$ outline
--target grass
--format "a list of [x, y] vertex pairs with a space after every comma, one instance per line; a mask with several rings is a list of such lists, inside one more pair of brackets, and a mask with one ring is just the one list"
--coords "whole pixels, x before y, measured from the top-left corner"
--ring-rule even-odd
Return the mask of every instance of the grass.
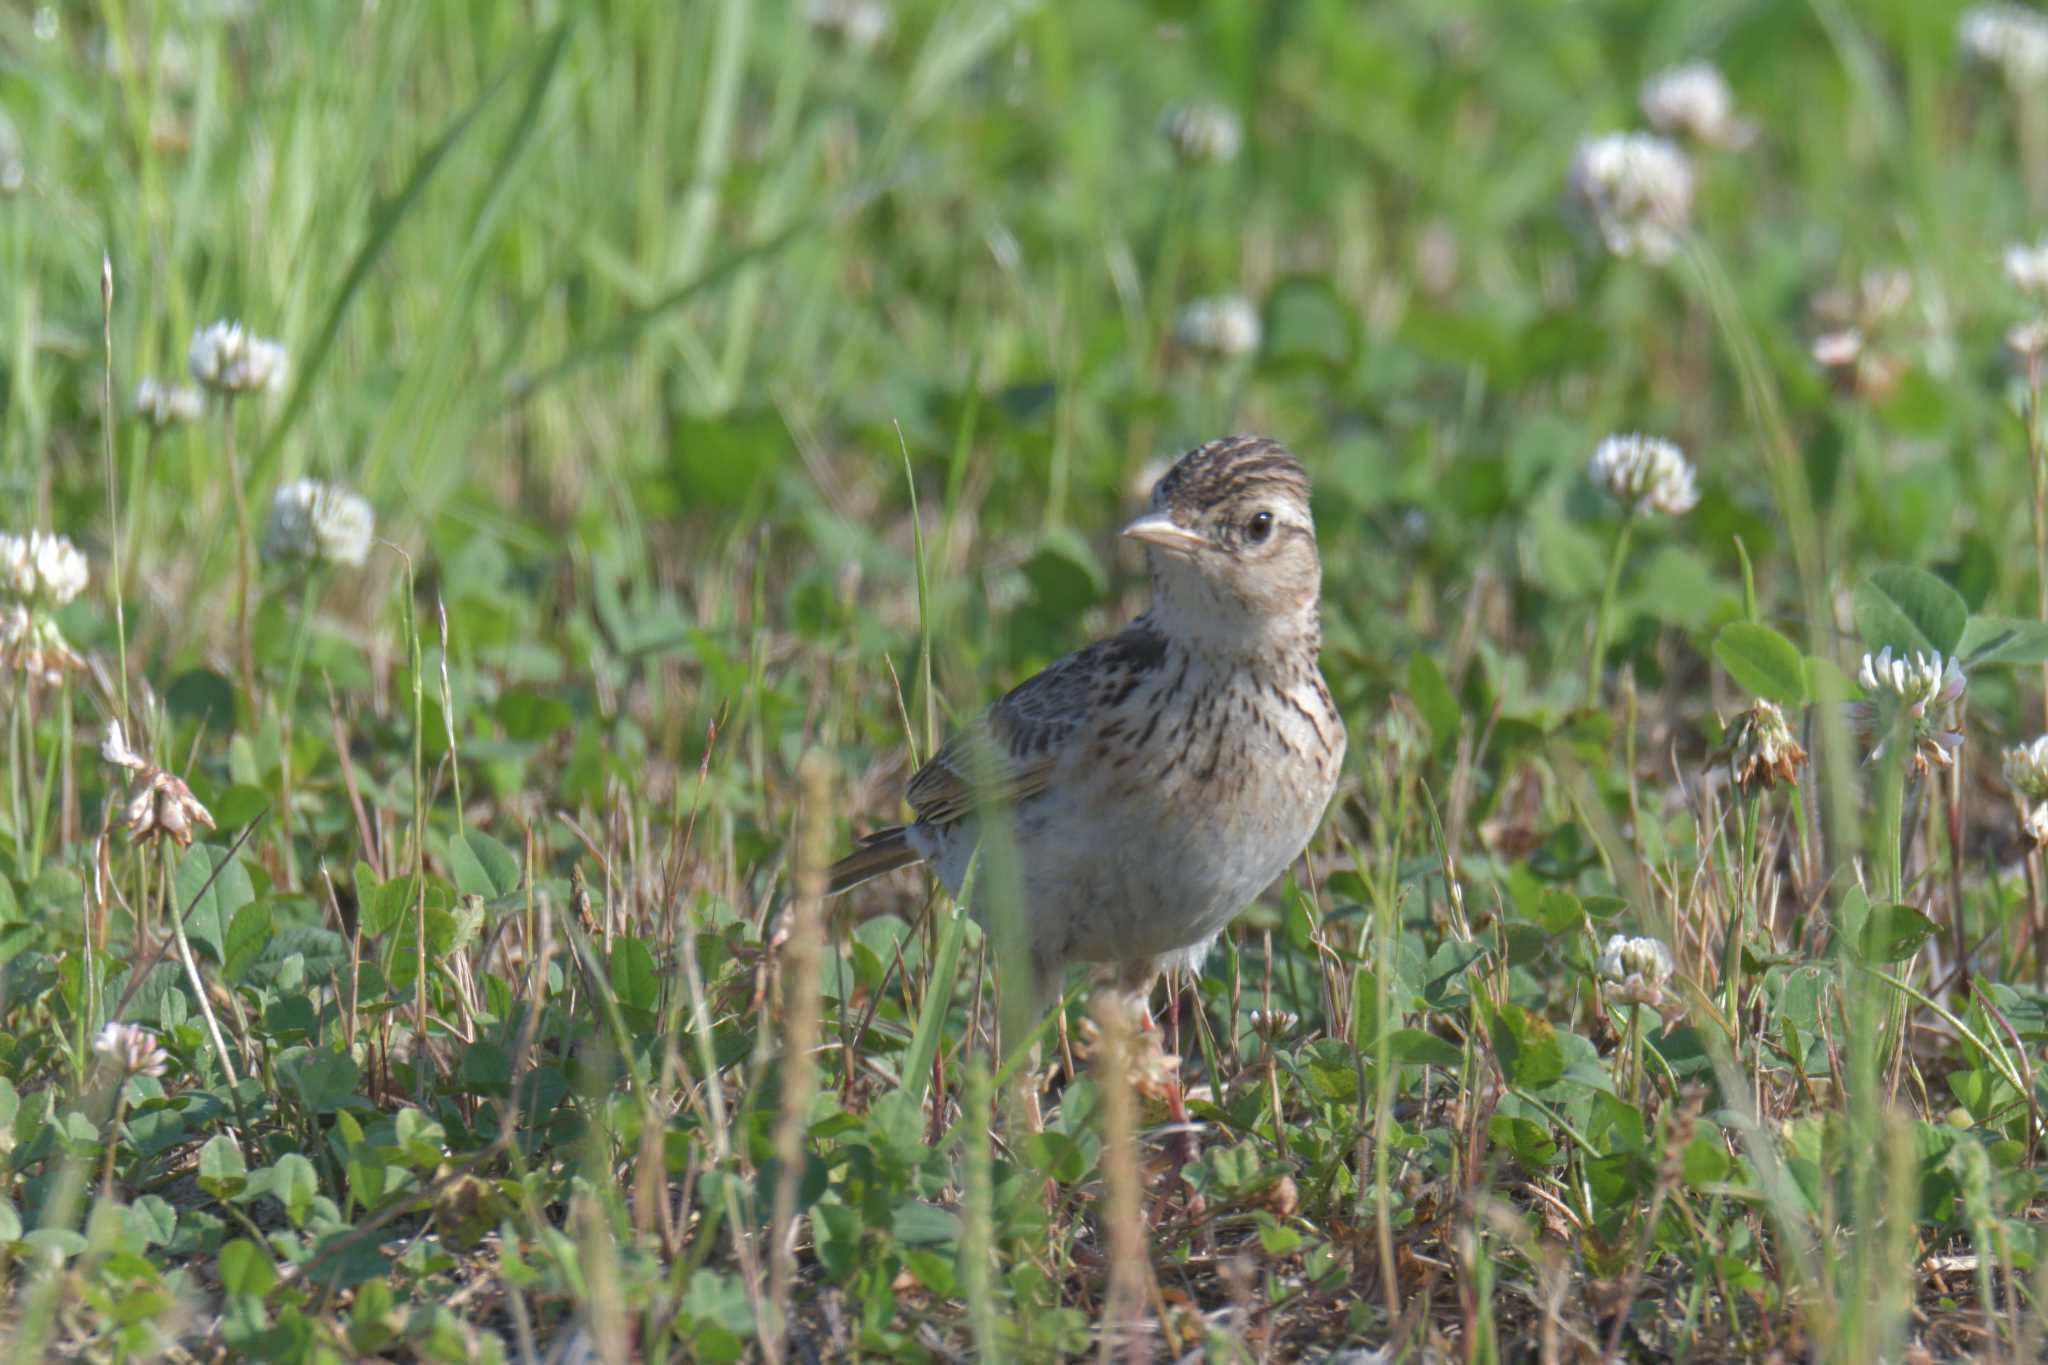
[[[241, 5], [108, 0], [0, 12], [0, 107], [23, 173], [0, 210], [0, 531], [58, 531], [86, 550], [92, 586], [49, 617], [84, 661], [52, 684], [9, 667], [0, 748], [0, 1333], [12, 1358], [502, 1359], [1293, 1358], [1355, 1346], [1413, 1359], [2038, 1359], [2048, 965], [2042, 872], [1998, 759], [2043, 717], [2038, 399], [2002, 339], [2039, 310], [2001, 275], [1999, 249], [2042, 231], [2042, 99], [1960, 56], [1954, 4], [1144, 4], [911, 3], [866, 51], [775, 5]], [[1345, 785], [1297, 872], [1239, 919], [1183, 999], [1200, 1211], [1162, 1165], [1161, 1044], [1074, 981], [1040, 1048], [993, 940], [909, 874], [821, 902], [820, 863], [897, 812], [906, 772], [978, 705], [1142, 606], [1140, 565], [1114, 538], [1158, 459], [1234, 429], [1282, 437], [1316, 477], [1330, 679], [1351, 734]], [[1605, 258], [1562, 208], [1565, 168], [1581, 134], [1632, 127], [1642, 78], [1695, 56], [1717, 61], [1761, 133], [1745, 150], [1701, 151], [1692, 234], [1666, 265]], [[1917, 776], [1842, 721], [1863, 653], [1888, 644], [1965, 656], [1964, 741], [1955, 766]], [[285, 383], [156, 434], [127, 409], [139, 379], [181, 377], [192, 330], [225, 315], [290, 349]], [[360, 490], [379, 513], [362, 567], [251, 564], [244, 666], [238, 582], [273, 490], [303, 475]], [[1700, 503], [1681, 517], [1621, 515], [1583, 472], [1602, 435], [1637, 429], [1675, 439], [1699, 467]], [[1873, 328], [1860, 387], [1833, 385], [1808, 348], [1836, 319], [1818, 298], [1902, 270], [1910, 302]], [[1742, 789], [1716, 752], [1757, 697], [1779, 701], [1809, 759], [1794, 786]], [[1253, 354], [1204, 358], [1172, 337], [1184, 303], [1238, 292], [1258, 306], [1265, 336]], [[126, 836], [128, 803], [155, 772], [181, 779], [214, 820], [190, 848]], [[1183, 168], [1159, 133], [1166, 109], [1203, 100], [1238, 111], [1247, 136], [1234, 160]], [[1666, 944], [1673, 977], [1632, 1000], [1598, 966], [1615, 933]], [[124, 1075], [92, 1043], [113, 1018], [147, 1028], [164, 1072]], [[119, 718], [146, 771], [96, 756]], [[1008, 885], [1008, 850], [990, 846], [976, 875]]]

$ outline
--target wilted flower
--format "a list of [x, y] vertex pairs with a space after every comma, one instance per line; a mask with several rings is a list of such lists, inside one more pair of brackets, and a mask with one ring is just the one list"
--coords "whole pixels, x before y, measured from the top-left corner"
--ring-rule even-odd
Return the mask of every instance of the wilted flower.
[[1112, 1020], [1126, 1047], [1127, 1082], [1142, 1097], [1156, 1102], [1168, 1098], [1174, 1087], [1182, 1059], [1164, 1051], [1161, 1034], [1144, 1016], [1142, 1003], [1116, 997], [1113, 993], [1098, 993], [1092, 1005], [1092, 1016], [1081, 1020], [1075, 1053], [1085, 1058], [1104, 1048], [1109, 1042], [1106, 1029], [1096, 1016], [1111, 1012], [1125, 1017]]
[[123, 824], [135, 842], [167, 835], [183, 847], [192, 843], [195, 824], [214, 829], [216, 824], [206, 807], [195, 798], [184, 781], [158, 767], [130, 747], [120, 721], [110, 721], [100, 749], [103, 760], [137, 774], [137, 788], [123, 812]]
[[1677, 446], [1668, 441], [1635, 433], [1612, 435], [1601, 441], [1588, 463], [1588, 477], [1637, 514], [1654, 511], [1677, 516], [1692, 509], [1698, 500], [1694, 469]]
[[1193, 165], [1228, 162], [1236, 155], [1242, 140], [1241, 124], [1233, 111], [1219, 104], [1201, 103], [1177, 106], [1167, 111], [1162, 123], [1162, 132], [1175, 153], [1184, 164]]
[[1616, 934], [1609, 938], [1598, 961], [1598, 974], [1611, 996], [1619, 1001], [1657, 1006], [1661, 1001], [1664, 987], [1673, 973], [1673, 961], [1669, 950], [1657, 939]]
[[2033, 9], [2018, 4], [1994, 4], [1971, 8], [1963, 14], [1958, 26], [1958, 46], [1966, 56], [1999, 70], [2004, 79], [2014, 87], [2036, 83], [2048, 76], [2048, 17]]
[[880, 0], [807, 0], [804, 11], [805, 20], [820, 36], [842, 44], [855, 51], [864, 52], [872, 48], [887, 34], [893, 23], [893, 15], [889, 5]]
[[1955, 658], [1915, 651], [1910, 660], [1894, 656], [1888, 646], [1875, 655], [1864, 654], [1857, 679], [1868, 696], [1865, 700], [1849, 703], [1849, 715], [1872, 747], [1870, 759], [1881, 757], [1892, 735], [1903, 729], [1910, 735], [1912, 771], [1920, 773], [1949, 766], [1964, 737], [1956, 725], [1955, 706], [1965, 691], [1967, 681]]
[[1567, 176], [1569, 196], [1590, 221], [1609, 253], [1661, 263], [1675, 254], [1690, 219], [1695, 177], [1690, 161], [1676, 145], [1663, 137], [1644, 133], [1615, 133], [1586, 138], [1577, 145]]
[[365, 561], [374, 529], [374, 511], [364, 498], [346, 489], [311, 479], [298, 479], [279, 487], [272, 500], [266, 520], [263, 548], [266, 559], [338, 565], [359, 566]]
[[1755, 136], [1754, 122], [1736, 116], [1732, 92], [1721, 72], [1710, 62], [1693, 60], [1660, 73], [1644, 83], [1639, 96], [1640, 107], [1651, 125], [1662, 134], [1687, 136], [1707, 145], [1728, 148], [1744, 146]]
[[281, 380], [288, 363], [282, 344], [247, 333], [241, 323], [222, 320], [195, 330], [188, 352], [188, 366], [193, 379], [207, 388], [232, 396], [267, 390]]
[[1808, 758], [1805, 750], [1797, 741], [1780, 707], [1774, 702], [1761, 700], [1740, 715], [1729, 729], [1723, 753], [1729, 764], [1731, 779], [1746, 792], [1759, 784], [1770, 790], [1780, 781], [1797, 785], [1796, 768]]
[[1236, 358], [1256, 352], [1261, 342], [1262, 328], [1258, 312], [1249, 300], [1240, 295], [1226, 295], [1194, 300], [1181, 309], [1175, 324], [1175, 339], [1187, 349], [1220, 359]]
[[2036, 801], [2048, 799], [2048, 735], [2043, 735], [2029, 742], [2008, 748], [2003, 754], [2003, 771], [2007, 784], [2015, 794]]
[[151, 427], [160, 430], [176, 425], [198, 420], [204, 412], [204, 394], [195, 387], [165, 383], [153, 377], [146, 377], [138, 383], [134, 400], [135, 412]]
[[1275, 1043], [1293, 1034], [1300, 1024], [1300, 1018], [1297, 1013], [1285, 1010], [1269, 1010], [1254, 1008], [1247, 1012], [1247, 1020], [1254, 1034], [1268, 1043]]
[[159, 1078], [166, 1070], [169, 1058], [150, 1031], [130, 1023], [108, 1022], [95, 1037], [93, 1051], [108, 1062], [125, 1077], [139, 1075]]

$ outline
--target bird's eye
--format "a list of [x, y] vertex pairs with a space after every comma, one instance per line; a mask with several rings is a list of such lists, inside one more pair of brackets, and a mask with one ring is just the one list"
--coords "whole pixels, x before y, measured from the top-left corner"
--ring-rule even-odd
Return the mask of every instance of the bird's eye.
[[1250, 518], [1245, 527], [1247, 537], [1251, 543], [1258, 544], [1268, 539], [1273, 529], [1274, 519], [1269, 511], [1259, 511]]

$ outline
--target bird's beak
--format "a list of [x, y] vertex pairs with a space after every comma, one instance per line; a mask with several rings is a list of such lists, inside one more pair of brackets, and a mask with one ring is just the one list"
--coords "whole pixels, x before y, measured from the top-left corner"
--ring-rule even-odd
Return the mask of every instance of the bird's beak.
[[1166, 512], [1152, 512], [1138, 518], [1123, 528], [1122, 535], [1168, 550], [1183, 553], [1190, 553], [1206, 547], [1208, 543], [1205, 537], [1178, 524]]

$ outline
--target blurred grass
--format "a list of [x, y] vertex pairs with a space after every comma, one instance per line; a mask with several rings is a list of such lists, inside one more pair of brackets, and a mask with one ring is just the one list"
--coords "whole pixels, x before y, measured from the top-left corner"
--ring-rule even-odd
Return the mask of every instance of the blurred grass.
[[[1852, 588], [1880, 563], [1930, 566], [1980, 615], [2034, 616], [2025, 438], [2000, 337], [2027, 313], [1999, 276], [1998, 249], [2040, 228], [2044, 109], [1959, 61], [1954, 4], [1337, 3], [905, 4], [873, 52], [829, 40], [792, 4], [237, 4], [102, 2], [0, 9], [0, 111], [18, 135], [26, 183], [0, 199], [0, 483], [9, 529], [60, 529], [104, 565], [113, 545], [100, 457], [99, 260], [115, 263], [115, 393], [180, 372], [193, 327], [226, 315], [291, 348], [287, 390], [235, 409], [252, 503], [297, 473], [361, 488], [419, 579], [390, 551], [324, 586], [297, 708], [232, 697], [234, 527], [217, 419], [155, 438], [130, 420], [115, 431], [133, 539], [127, 616], [133, 674], [166, 707], [160, 746], [231, 831], [286, 800], [293, 818], [251, 840], [263, 903], [306, 924], [334, 922], [312, 869], [397, 877], [469, 825], [535, 854], [529, 893], [585, 857], [605, 929], [655, 944], [666, 981], [693, 973], [691, 1065], [745, 1079], [682, 1104], [697, 1224], [619, 1234], [674, 1310], [747, 1340], [717, 1278], [754, 1254], [753, 1121], [774, 1113], [773, 1039], [744, 992], [783, 885], [796, 760], [814, 746], [839, 756], [843, 831], [889, 820], [907, 751], [1137, 605], [1137, 563], [1113, 538], [1153, 462], [1227, 429], [1277, 434], [1317, 478], [1331, 676], [1361, 754], [1398, 748], [1396, 771], [1337, 812], [1319, 871], [1360, 883], [1260, 911], [1209, 982], [1236, 1063], [1239, 996], [1263, 973], [1311, 1035], [1270, 1061], [1272, 1112], [1230, 1134], [1342, 1182], [1316, 1131], [1287, 1132], [1326, 1044], [1385, 1072], [1399, 992], [1370, 962], [1411, 933], [1417, 954], [1486, 946], [1495, 1001], [1564, 1002], [1505, 942], [1537, 879], [1636, 896], [1633, 917], [1720, 960], [1680, 883], [1712, 858], [1682, 787], [1745, 697], [1707, 662], [1716, 630], [1745, 616], [1737, 539], [1755, 561], [1763, 619], [1853, 673]], [[1751, 149], [1702, 155], [1697, 229], [1728, 290], [1592, 253], [1559, 211], [1564, 168], [1581, 134], [1634, 126], [1641, 78], [1697, 55], [1715, 59], [1764, 133]], [[880, 918], [850, 929], [827, 955], [824, 1084], [845, 1099], [818, 1147], [869, 1141], [877, 1192], [947, 1188], [916, 1142], [923, 1115], [856, 1103], [904, 1049], [939, 1061], [975, 1116], [1003, 1110], [926, 966], [946, 931]], [[1330, 1131], [1342, 1151], [1404, 1114], [1414, 1146], [1360, 1160], [1353, 1197], [1312, 1207], [1379, 1211], [1374, 1246], [1427, 1204], [1386, 1188], [1390, 1168], [1426, 1169], [1464, 1222], [1424, 1257], [1460, 1267], [1459, 1353], [1522, 1320], [1497, 1279], [1475, 1298], [1468, 1269], [1495, 1247], [1533, 1284], [1549, 1252], [1487, 1211], [1511, 1184], [1488, 1122], [1452, 1127], [1489, 1151], [1445, 1151], [1422, 1088], [1374, 1075], [1376, 1123]], [[1092, 1308], [1086, 1271], [1017, 1251], [1037, 1234], [1016, 1184], [1093, 1172], [1089, 1080], [1076, 1079], [1036, 1144], [968, 1145], [972, 1224], [1005, 1273], [961, 1272], [975, 1342], [998, 1340], [990, 1303]], [[1636, 427], [1674, 437], [1700, 464], [1703, 501], [1683, 523], [1645, 529], [1623, 577], [1609, 669], [1638, 695], [1640, 738], [1576, 715], [1611, 528], [1582, 464], [1601, 434]], [[1662, 1219], [1553, 1230], [1600, 1336], [1617, 1247], [1669, 1245], [1768, 1206], [1789, 1245], [1823, 1206], [1802, 1162], [1838, 1174], [1843, 1112], [1799, 1061], [1799, 1143]], [[1889, 267], [1912, 277], [1896, 389], [1880, 403], [1835, 395], [1808, 356], [1814, 294]], [[1879, 1246], [1845, 1269], [1817, 1237], [1819, 1271], [1753, 1317], [1845, 1358], [1902, 1340], [1901, 1251]], [[11, 829], [20, 970], [79, 961], [77, 931], [35, 917], [82, 891], [108, 780], [80, 760], [54, 889]], [[2007, 973], [2033, 975], [1992, 760], [1968, 768], [1967, 890], [1953, 897]], [[560, 1039], [639, 1037], [617, 961], [554, 948]], [[1203, 361], [1169, 338], [1182, 303], [1238, 291], [1262, 307], [1266, 341], [1253, 357]], [[1157, 131], [1167, 107], [1206, 98], [1240, 112], [1247, 144], [1227, 165], [1182, 169]], [[1973, 747], [2032, 734], [2026, 673], [1971, 678]], [[1361, 1318], [1299, 1307], [1288, 1342], [1389, 1339], [1376, 1270], [1357, 1269]], [[260, 667], [284, 672], [298, 592], [271, 572], [257, 618]], [[594, 1186], [644, 1119], [582, 1093]], [[1462, 1079], [1483, 1073], [1493, 1027], [1474, 992], [1458, 1024]], [[623, 1311], [587, 1284], [549, 1299], [547, 1329]], [[1908, 1179], [1887, 1164], [1841, 1190], [1865, 1223]], [[915, 1352], [868, 1284], [861, 1350]], [[1995, 1223], [2029, 1207], [2036, 1137], [2027, 1124]], [[95, 600], [62, 618], [82, 648], [112, 651], [113, 611]], [[1731, 1232], [1693, 1286], [1767, 1261]], [[907, 1255], [928, 1319], [954, 1331], [938, 1271]], [[1802, 594], [1784, 501], [1816, 505]], [[1813, 913], [1855, 879], [1847, 849], [1830, 846]], [[0, 1065], [26, 1094], [51, 1058], [23, 1042]], [[1447, 805], [1442, 849], [1407, 800], [1421, 780]], [[543, 965], [543, 908], [499, 931]], [[78, 1010], [13, 984], [17, 1023]], [[1074, 1348], [1056, 1314], [1013, 1355]], [[1924, 900], [1948, 875], [1932, 832], [1920, 842]], [[1472, 880], [1454, 933], [1443, 926], [1446, 877]], [[125, 854], [111, 874], [141, 901], [148, 865]], [[1785, 443], [1750, 415], [1758, 391], [1781, 405]], [[407, 625], [446, 606], [446, 650]], [[1914, 1106], [1931, 1123], [1952, 1107], [1935, 1078]], [[1853, 1132], [1875, 1144], [1896, 1118], [1870, 1109]], [[568, 1148], [535, 1139], [519, 1155], [549, 1169]], [[1085, 1208], [1038, 1212], [1085, 1241]], [[845, 1286], [830, 1233], [807, 1254]], [[921, 1246], [900, 1220], [865, 1246]], [[1349, 935], [1343, 990], [1319, 977]], [[17, 1159], [10, 1199], [47, 1174]], [[81, 683], [81, 725], [109, 703]], [[1576, 996], [1554, 1022], [1590, 1031]], [[1844, 761], [1825, 796], [1853, 799]], [[377, 1106], [426, 1088], [418, 1070]]]

